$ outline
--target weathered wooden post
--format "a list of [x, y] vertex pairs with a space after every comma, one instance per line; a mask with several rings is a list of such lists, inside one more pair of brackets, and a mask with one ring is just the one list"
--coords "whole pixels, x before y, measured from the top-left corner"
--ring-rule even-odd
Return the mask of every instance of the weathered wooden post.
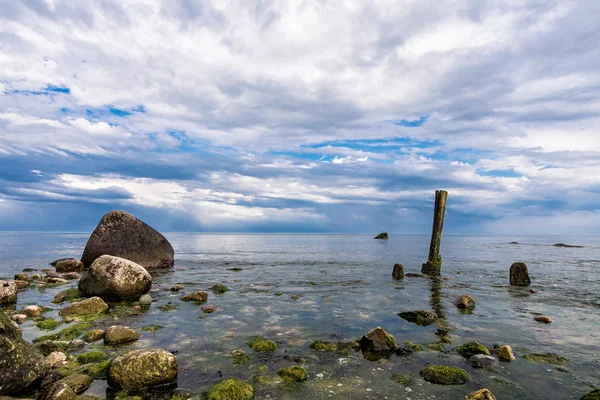
[[442, 262], [442, 258], [440, 254], [440, 250], [443, 227], [446, 203], [448, 192], [443, 190], [436, 190], [435, 195], [435, 204], [433, 222], [431, 240], [428, 261], [422, 265], [422, 273], [434, 275], [439, 275], [440, 273]]

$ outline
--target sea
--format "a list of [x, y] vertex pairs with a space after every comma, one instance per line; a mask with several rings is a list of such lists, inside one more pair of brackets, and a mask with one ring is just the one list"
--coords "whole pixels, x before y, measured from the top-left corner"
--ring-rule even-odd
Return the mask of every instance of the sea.
[[[175, 250], [175, 266], [172, 270], [153, 271], [152, 305], [141, 314], [99, 321], [100, 328], [122, 323], [142, 333], [142, 339], [121, 347], [106, 347], [100, 342], [88, 345], [84, 352], [97, 347], [113, 355], [137, 348], [163, 348], [176, 354], [179, 367], [178, 386], [200, 395], [218, 380], [233, 377], [254, 383], [257, 399], [464, 399], [468, 393], [488, 387], [498, 399], [578, 399], [600, 385], [600, 236], [522, 235], [443, 235], [442, 244], [443, 269], [440, 280], [420, 276], [421, 264], [427, 260], [429, 235], [390, 235], [388, 240], [373, 240], [375, 235], [307, 234], [221, 234], [165, 233]], [[80, 257], [90, 233], [0, 232], [0, 276], [11, 278], [25, 268], [44, 269], [54, 258]], [[309, 345], [315, 341], [355, 341], [377, 326], [386, 330], [402, 346], [424, 350], [372, 361], [358, 351], [344, 354], [316, 352]], [[509, 363], [501, 362], [489, 369], [473, 369], [454, 349], [469, 340], [491, 347], [510, 344], [517, 358]], [[426, 382], [418, 373], [429, 365], [459, 366], [471, 374], [471, 381], [462, 385], [443, 386]], [[45, 316], [58, 318], [60, 306], [50, 303], [57, 292], [77, 285], [75, 281], [53, 288], [31, 288], [20, 293], [16, 309], [32, 303], [53, 308]], [[398, 317], [399, 312], [426, 309], [435, 310], [443, 320], [450, 344], [440, 342], [439, 325], [419, 326]], [[509, 286], [509, 268], [513, 262], [526, 262], [533, 283], [527, 289]], [[306, 382], [286, 386], [277, 376], [278, 368], [302, 364], [309, 373]], [[207, 289], [210, 303], [218, 309], [212, 314], [203, 313], [199, 305], [179, 301], [182, 294]], [[268, 354], [253, 352], [248, 345], [249, 336], [262, 336], [278, 343], [278, 349]], [[566, 365], [539, 364], [522, 357], [534, 353], [554, 353], [569, 360]], [[452, 304], [454, 299], [465, 293], [475, 298], [476, 306], [472, 313], [462, 312]], [[102, 397], [111, 396], [105, 380], [97, 379], [85, 394]], [[28, 341], [45, 334], [31, 320], [22, 325], [24, 338]], [[235, 365], [229, 353], [241, 348], [251, 359], [244, 365]], [[392, 271], [395, 263], [401, 263], [408, 274], [403, 280], [393, 280]], [[230, 289], [224, 294], [213, 294], [209, 289], [218, 282]], [[537, 315], [549, 315], [554, 323], [544, 324], [532, 319]], [[185, 287], [180, 293], [169, 290], [176, 284]], [[408, 382], [397, 383], [398, 375], [408, 376]], [[555, 247], [558, 242], [582, 247]]]

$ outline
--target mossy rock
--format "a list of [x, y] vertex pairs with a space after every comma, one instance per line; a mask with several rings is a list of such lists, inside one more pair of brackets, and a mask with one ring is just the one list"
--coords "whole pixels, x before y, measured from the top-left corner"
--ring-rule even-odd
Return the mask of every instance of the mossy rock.
[[109, 307], [101, 298], [97, 297], [91, 297], [91, 298], [76, 302], [74, 302], [60, 310], [59, 315], [62, 316], [75, 315], [80, 316], [92, 314], [101, 314], [107, 311]]
[[39, 337], [33, 340], [33, 343], [36, 343], [47, 340], [71, 340], [75, 339], [89, 329], [92, 323], [86, 322], [81, 322], [72, 325], [56, 333]]
[[232, 356], [234, 365], [243, 365], [248, 363], [251, 361], [250, 357], [245, 354], [242, 354], [238, 355]]
[[391, 378], [393, 381], [403, 386], [407, 387], [412, 385], [413, 381], [413, 377], [407, 374], [393, 374]]
[[115, 394], [114, 400], [143, 400], [145, 399], [141, 396], [136, 396], [132, 395], [126, 390], [121, 390]]
[[254, 398], [254, 387], [247, 383], [234, 378], [230, 378], [219, 382], [209, 388], [203, 397], [207, 400], [250, 400]]
[[55, 304], [59, 304], [68, 301], [83, 300], [82, 294], [81, 294], [77, 288], [71, 288], [62, 291], [55, 295], [54, 299], [51, 302]]
[[310, 349], [311, 348], [319, 352], [333, 352], [337, 350], [338, 346], [337, 342], [325, 341], [317, 340], [310, 345]]
[[467, 359], [471, 357], [476, 354], [491, 355], [489, 349], [484, 345], [477, 342], [468, 342], [456, 348], [456, 352]]
[[269, 368], [269, 366], [265, 364], [262, 364], [257, 367], [258, 372], [263, 373], [268, 372]]
[[427, 382], [444, 385], [457, 385], [464, 384], [470, 381], [471, 377], [465, 370], [451, 366], [431, 365], [420, 371], [420, 374]]
[[532, 353], [530, 354], [524, 354], [523, 358], [534, 362], [542, 364], [561, 365], [568, 365], [569, 361], [566, 358], [562, 357], [555, 353]]
[[302, 382], [306, 380], [308, 376], [306, 369], [300, 366], [292, 366], [290, 367], [286, 367], [281, 369], [276, 373], [283, 379], [295, 382]]
[[77, 357], [77, 362], [81, 364], [84, 364], [95, 363], [107, 360], [109, 358], [107, 354], [102, 351], [98, 350], [94, 350], [89, 352], [81, 354]]
[[441, 352], [445, 350], [444, 345], [443, 343], [429, 343], [431, 344], [427, 344], [427, 347], [432, 350]]
[[98, 341], [104, 338], [105, 332], [104, 330], [100, 329], [94, 329], [89, 331], [81, 338], [85, 341], [89, 343], [93, 342]]
[[221, 284], [216, 284], [212, 286], [211, 289], [215, 294], [222, 294], [228, 291], [229, 290], [225, 285]]
[[64, 352], [66, 351], [67, 346], [66, 342], [57, 342], [50, 340], [45, 340], [36, 343], [35, 346], [41, 351], [44, 356], [47, 356], [53, 352], [57, 351]]
[[66, 377], [57, 382], [66, 384], [77, 394], [85, 392], [89, 388], [93, 381], [93, 378], [87, 375], [83, 374], [73, 374]]
[[424, 351], [424, 348], [418, 344], [412, 342], [406, 341], [403, 342], [403, 343], [406, 347], [415, 352], [420, 352]]
[[255, 336], [249, 337], [247, 343], [251, 349], [257, 352], [268, 352], [276, 350], [278, 347], [276, 343], [261, 336]]
[[106, 360], [101, 362], [91, 364], [87, 364], [80, 367], [77, 371], [79, 373], [85, 374], [90, 376], [96, 379], [101, 379], [106, 378], [107, 374], [107, 370], [111, 360]]
[[580, 400], [600, 400], [600, 389], [596, 389], [580, 398], [582, 399]]
[[348, 356], [351, 352], [355, 352], [360, 351], [360, 345], [358, 341], [353, 341], [351, 342], [339, 342], [337, 343], [337, 347], [336, 354], [339, 354], [344, 356]]
[[127, 352], [113, 359], [108, 368], [108, 385], [112, 388], [120, 390], [137, 391], [158, 386], [174, 384], [177, 380], [178, 366], [176, 357], [171, 353], [165, 350], [159, 349], [141, 349]]
[[55, 329], [63, 323], [50, 318], [39, 320], [36, 324], [37, 327], [42, 330], [53, 330]]

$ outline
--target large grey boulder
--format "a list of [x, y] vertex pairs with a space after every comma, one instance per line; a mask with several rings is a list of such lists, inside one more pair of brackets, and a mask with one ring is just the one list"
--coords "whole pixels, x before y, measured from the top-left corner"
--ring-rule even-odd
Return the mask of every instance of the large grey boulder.
[[17, 301], [17, 295], [18, 287], [14, 281], [0, 280], [0, 304], [13, 303]]
[[529, 286], [531, 282], [528, 272], [527, 264], [520, 262], [516, 262], [511, 265], [510, 270], [510, 284], [513, 286]]
[[130, 214], [123, 211], [112, 211], [105, 214], [91, 235], [84, 250], [81, 260], [87, 269], [97, 258], [103, 255], [111, 255], [124, 258], [135, 262], [148, 269], [157, 268], [166, 268], [174, 266], [174, 249], [164, 236], [145, 223]]
[[123, 389], [130, 391], [137, 391], [146, 388], [175, 383], [177, 380], [178, 366], [176, 358], [173, 354], [167, 351], [159, 349], [144, 349], [131, 351], [117, 357], [111, 361], [108, 367], [108, 385], [113, 388], [118, 390]]
[[132, 261], [126, 259], [108, 255], [103, 255], [95, 260], [87, 271], [83, 273], [78, 285], [79, 290], [86, 296], [97, 296], [107, 300], [137, 300], [142, 295], [146, 293], [150, 290], [152, 283], [152, 277], [144, 267]]
[[5, 395], [12, 395], [20, 393], [37, 385], [49, 371], [49, 367], [44, 361], [44, 357], [39, 349], [23, 340], [20, 336], [16, 328], [4, 312], [0, 308], [0, 396]]

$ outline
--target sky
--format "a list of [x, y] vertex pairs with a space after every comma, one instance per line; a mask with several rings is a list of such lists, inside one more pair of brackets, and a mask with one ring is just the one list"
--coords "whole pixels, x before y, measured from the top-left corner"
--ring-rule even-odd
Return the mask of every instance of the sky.
[[591, 0], [426, 0], [291, 0], [281, 1], [101, 0], [85, 3], [57, 0], [0, 0], [0, 230], [88, 231], [94, 227], [105, 212], [123, 208], [162, 231], [237, 232], [429, 233], [435, 189], [449, 190], [445, 233], [551, 233], [600, 234], [600, 2]]

